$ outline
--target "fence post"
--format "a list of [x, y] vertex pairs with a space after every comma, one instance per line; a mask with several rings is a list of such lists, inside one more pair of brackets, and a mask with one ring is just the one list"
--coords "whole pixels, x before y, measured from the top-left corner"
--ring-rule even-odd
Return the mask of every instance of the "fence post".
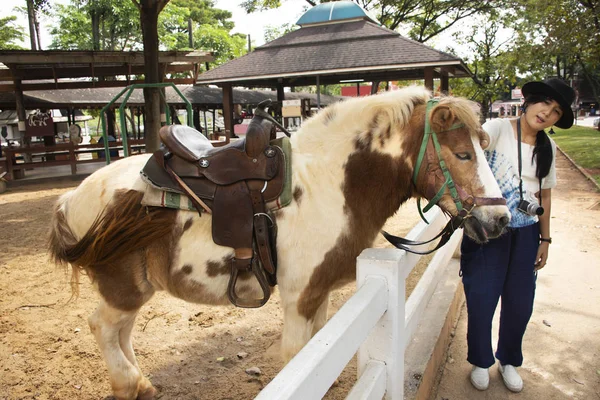
[[365, 249], [357, 259], [357, 287], [360, 287], [369, 275], [378, 275], [386, 278], [388, 285], [388, 306], [387, 311], [372, 330], [370, 335], [359, 349], [358, 354], [358, 377], [365, 371], [370, 360], [374, 360], [384, 362], [386, 366], [386, 400], [403, 400], [404, 375], [405, 286], [405, 279], [407, 272], [403, 270], [404, 251], [396, 249]]

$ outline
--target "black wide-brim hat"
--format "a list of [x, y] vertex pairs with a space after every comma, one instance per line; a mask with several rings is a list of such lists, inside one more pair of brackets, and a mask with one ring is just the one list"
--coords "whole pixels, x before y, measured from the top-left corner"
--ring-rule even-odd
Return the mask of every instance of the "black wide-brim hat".
[[574, 115], [571, 106], [575, 99], [576, 95], [574, 89], [560, 79], [554, 78], [550, 78], [542, 82], [538, 81], [529, 82], [524, 85], [522, 89], [522, 93], [526, 100], [529, 95], [538, 94], [546, 96], [556, 101], [561, 106], [563, 113], [562, 117], [557, 122], [555, 126], [564, 129], [568, 129], [573, 125]]

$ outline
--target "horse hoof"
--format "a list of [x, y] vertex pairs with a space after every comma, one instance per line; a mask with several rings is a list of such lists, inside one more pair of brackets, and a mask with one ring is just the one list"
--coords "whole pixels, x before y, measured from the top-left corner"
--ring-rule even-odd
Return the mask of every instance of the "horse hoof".
[[152, 386], [149, 387], [139, 391], [138, 395], [137, 400], [153, 400], [157, 393], [157, 390]]
[[151, 381], [147, 381], [148, 385], [148, 386], [144, 387], [140, 387], [140, 392], [139, 390], [137, 400], [150, 400], [154, 399], [154, 397], [158, 392], [150, 382]]

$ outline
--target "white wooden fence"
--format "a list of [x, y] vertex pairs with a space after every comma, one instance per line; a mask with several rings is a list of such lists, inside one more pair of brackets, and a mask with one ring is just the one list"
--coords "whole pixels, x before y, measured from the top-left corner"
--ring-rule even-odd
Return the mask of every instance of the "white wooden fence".
[[[404, 376], [404, 352], [419, 323], [420, 318], [434, 290], [441, 272], [452, 256], [460, 240], [463, 231], [457, 231], [446, 245], [437, 251], [408, 300], [405, 303], [405, 280], [421, 256], [394, 249], [368, 249], [362, 252], [357, 261], [357, 291], [329, 321], [258, 395], [256, 400], [313, 400], [322, 398], [358, 350], [358, 380], [346, 399], [353, 400], [377, 399], [398, 400], [403, 399]], [[438, 233], [448, 221], [436, 206], [426, 216], [431, 225], [421, 222], [407, 235], [407, 239], [418, 240], [429, 239]]]

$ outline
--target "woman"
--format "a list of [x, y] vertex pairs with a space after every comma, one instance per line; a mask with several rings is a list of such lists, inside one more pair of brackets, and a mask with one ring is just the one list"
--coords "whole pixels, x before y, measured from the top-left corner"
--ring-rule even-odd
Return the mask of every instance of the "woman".
[[[499, 361], [499, 370], [508, 389], [514, 392], [522, 391], [523, 382], [516, 368], [522, 365], [523, 357], [521, 348], [523, 336], [532, 313], [537, 272], [545, 266], [551, 241], [550, 232], [551, 191], [556, 184], [555, 160], [556, 146], [543, 130], [554, 125], [564, 129], [571, 128], [574, 119], [571, 104], [575, 98], [575, 91], [559, 79], [549, 79], [542, 82], [529, 82], [521, 89], [525, 100], [522, 115], [516, 119], [495, 119], [482, 125], [491, 138], [485, 151], [488, 162], [498, 182], [511, 213], [511, 221], [506, 233], [484, 244], [478, 244], [465, 235], [461, 247], [461, 268], [468, 312], [468, 360], [473, 366], [470, 377], [473, 385], [480, 390], [486, 390], [489, 384], [489, 369], [495, 362], [496, 357]], [[502, 297], [499, 336], [495, 358], [492, 349], [491, 337], [492, 319], [500, 297]]]

